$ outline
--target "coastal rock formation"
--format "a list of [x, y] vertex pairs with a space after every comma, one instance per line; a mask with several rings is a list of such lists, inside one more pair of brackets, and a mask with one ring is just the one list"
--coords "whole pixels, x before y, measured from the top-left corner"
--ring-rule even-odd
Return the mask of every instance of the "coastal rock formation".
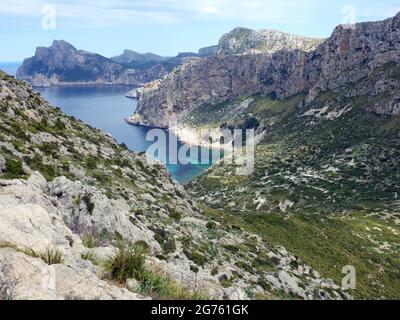
[[24, 60], [23, 65], [18, 69], [17, 74], [18, 79], [27, 81], [35, 86], [67, 85], [74, 84], [122, 84], [140, 86], [150, 81], [161, 78], [170, 70], [159, 63], [161, 58], [159, 59], [154, 55], [142, 55], [127, 51], [121, 56], [109, 59], [100, 55], [77, 49], [67, 42], [63, 41], [54, 41], [50, 48], [42, 47], [37, 48], [35, 56]]
[[[331, 37], [321, 44], [313, 51], [307, 52], [307, 47], [294, 50], [283, 50], [270, 54], [220, 55], [192, 61], [183, 65], [164, 78], [157, 90], [152, 89], [144, 90], [134, 117], [153, 126], [167, 127], [170, 122], [178, 119], [183, 110], [221, 103], [238, 97], [257, 93], [267, 95], [280, 99], [303, 93], [307, 94], [306, 103], [312, 102], [319, 92], [326, 90], [339, 90], [345, 86], [365, 79], [377, 69], [388, 63], [396, 64], [400, 63], [400, 13], [396, 17], [379, 22], [360, 23], [351, 28], [340, 26], [336, 28]], [[390, 97], [373, 109], [381, 113], [396, 114], [398, 98], [390, 95], [392, 86], [398, 87], [398, 82], [386, 83], [377, 78], [375, 83], [369, 83], [367, 87], [358, 87], [347, 94], [357, 96], [367, 93], [372, 96], [376, 95], [376, 87], [388, 91]]]

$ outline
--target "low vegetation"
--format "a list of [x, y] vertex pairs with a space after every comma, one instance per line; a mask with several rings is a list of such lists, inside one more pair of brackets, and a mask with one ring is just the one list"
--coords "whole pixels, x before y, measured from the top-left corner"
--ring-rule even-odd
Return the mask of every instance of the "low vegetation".
[[130, 279], [134, 279], [140, 282], [140, 292], [143, 294], [149, 295], [156, 299], [201, 300], [209, 298], [208, 295], [198, 290], [191, 290], [181, 285], [178, 285], [172, 278], [160, 274], [149, 269], [146, 265], [146, 257], [148, 249], [141, 244], [138, 243], [131, 247], [122, 244], [120, 246], [118, 254], [108, 260], [105, 264], [105, 269], [109, 278], [121, 284], [125, 284], [126, 280]]
[[53, 247], [48, 247], [44, 250], [41, 251], [35, 250], [29, 247], [24, 248], [18, 250], [25, 254], [34, 258], [39, 258], [49, 265], [58, 264], [60, 264], [64, 262], [64, 256], [62, 252], [58, 249]]

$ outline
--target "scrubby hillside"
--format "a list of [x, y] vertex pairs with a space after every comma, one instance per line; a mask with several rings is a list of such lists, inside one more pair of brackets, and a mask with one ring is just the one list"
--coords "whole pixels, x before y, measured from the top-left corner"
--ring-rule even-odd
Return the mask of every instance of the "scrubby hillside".
[[116, 143], [111, 137], [66, 115], [46, 102], [28, 85], [0, 72], [0, 234], [0, 298], [27, 299], [136, 299], [152, 298], [185, 299], [213, 298], [218, 299], [277, 298], [288, 297], [308, 299], [338, 299], [350, 297], [349, 293], [344, 292], [331, 280], [321, 277], [319, 273], [281, 246], [271, 245], [260, 237], [244, 230], [234, 222], [223, 223], [210, 215], [210, 209], [198, 204], [188, 196], [183, 188], [172, 180], [163, 166], [148, 159], [145, 155], [132, 153]]
[[[228, 127], [243, 127], [243, 123], [251, 124], [262, 139], [255, 149], [255, 171], [247, 177], [235, 175], [235, 165], [220, 164], [214, 167], [189, 185], [192, 195], [217, 210], [213, 213], [221, 219], [239, 224], [244, 230], [258, 234], [266, 241], [283, 245], [321, 272], [323, 276], [337, 280], [342, 279], [342, 266], [351, 265], [357, 269], [357, 289], [352, 293], [358, 298], [400, 298], [399, 278], [400, 244], [400, 202], [398, 198], [400, 185], [400, 118], [389, 111], [385, 112], [376, 109], [376, 104], [386, 105], [385, 100], [399, 95], [399, 65], [388, 64], [378, 69], [369, 78], [335, 92], [327, 91], [320, 95], [309, 105], [305, 107], [303, 94], [282, 100], [275, 100], [270, 97], [250, 96], [205, 110], [186, 122], [191, 125], [198, 126], [210, 125]], [[358, 88], [372, 88], [377, 77], [384, 83], [392, 83], [378, 96], [365, 95], [350, 98], [347, 93]]]

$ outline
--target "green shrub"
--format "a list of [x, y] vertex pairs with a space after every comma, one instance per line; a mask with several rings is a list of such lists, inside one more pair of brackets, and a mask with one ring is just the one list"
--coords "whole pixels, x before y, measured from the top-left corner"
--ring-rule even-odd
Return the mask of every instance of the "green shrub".
[[185, 287], [177, 283], [169, 277], [160, 275], [160, 274], [151, 271], [147, 271], [143, 274], [143, 278], [141, 281], [141, 293], [149, 295], [154, 299], [169, 300], [209, 300], [210, 298], [207, 293], [200, 290], [192, 291]]
[[114, 280], [121, 284], [125, 283], [127, 279], [133, 278], [140, 281], [143, 277], [145, 271], [146, 249], [142, 244], [136, 244], [132, 247], [126, 247], [124, 244], [120, 245], [118, 254], [107, 261], [105, 265], [106, 270], [110, 279]]
[[95, 206], [94, 204], [91, 200], [91, 196], [88, 194], [84, 194], [81, 198], [84, 202], [86, 206], [87, 210], [90, 215], [92, 215]]
[[5, 172], [9, 178], [17, 178], [22, 176], [25, 174], [23, 170], [23, 166], [22, 161], [9, 159], [9, 160], [6, 161]]
[[171, 237], [166, 241], [162, 243], [161, 242], [161, 246], [166, 255], [174, 252], [176, 251], [176, 244], [175, 239]]
[[97, 159], [93, 157], [90, 157], [86, 159], [86, 168], [90, 170], [93, 170], [97, 168]]
[[101, 242], [98, 238], [96, 238], [92, 235], [85, 235], [81, 237], [81, 238], [83, 245], [87, 248], [93, 248], [100, 247], [102, 243]]
[[176, 209], [172, 209], [170, 212], [170, 215], [169, 216], [173, 219], [178, 221], [181, 220], [182, 216], [182, 214], [178, 211]]
[[218, 268], [219, 267], [213, 267], [211, 271], [211, 275], [213, 276], [217, 275], [219, 271]]
[[209, 222], [207, 222], [206, 227], [206, 228], [210, 230], [214, 230], [217, 229], [217, 224], [215, 222], [211, 221]]
[[62, 131], [66, 129], [66, 127], [64, 123], [62, 122], [60, 118], [57, 118], [55, 122], [54, 126], [57, 131]]
[[98, 257], [92, 252], [88, 251], [86, 252], [81, 254], [81, 258], [85, 260], [90, 261], [95, 265], [97, 265], [99, 264], [99, 260]]
[[203, 255], [197, 251], [192, 251], [184, 250], [183, 252], [189, 260], [193, 261], [196, 264], [200, 266], [204, 266], [207, 262], [207, 258]]

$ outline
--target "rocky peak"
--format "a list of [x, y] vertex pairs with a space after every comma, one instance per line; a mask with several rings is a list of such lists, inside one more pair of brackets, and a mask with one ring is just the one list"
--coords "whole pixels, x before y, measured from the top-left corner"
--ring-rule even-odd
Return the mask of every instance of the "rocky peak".
[[160, 56], [152, 53], [146, 53], [142, 54], [131, 50], [125, 49], [121, 55], [110, 58], [114, 61], [118, 63], [125, 64], [139, 63], [150, 62], [160, 62], [166, 59], [166, 58]]
[[321, 39], [316, 39], [290, 34], [274, 30], [259, 30], [255, 31], [247, 28], [238, 27], [223, 36], [222, 37], [219, 42], [219, 49], [221, 54], [236, 54], [259, 53], [266, 53], [271, 54], [280, 50], [293, 50], [298, 49], [304, 51], [310, 51], [316, 48], [317, 45], [324, 41]]
[[77, 49], [72, 45], [68, 42], [64, 40], [54, 40], [52, 44], [52, 48], [55, 49], [65, 51], [70, 50], [77, 51]]

